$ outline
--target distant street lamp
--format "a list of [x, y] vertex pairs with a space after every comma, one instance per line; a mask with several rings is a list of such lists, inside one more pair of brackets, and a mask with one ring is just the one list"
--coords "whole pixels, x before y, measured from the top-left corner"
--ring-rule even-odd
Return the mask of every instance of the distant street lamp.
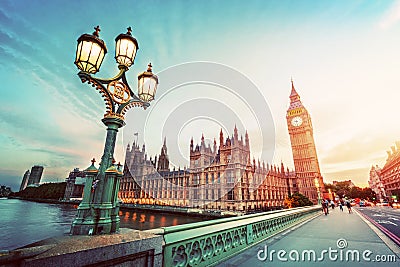
[[138, 97], [134, 94], [127, 81], [125, 74], [133, 63], [138, 49], [138, 42], [131, 34], [131, 26], [125, 34], [121, 34], [116, 37], [115, 58], [118, 65], [119, 72], [115, 77], [107, 79], [96, 78], [90, 75], [98, 72], [107, 51], [104, 41], [99, 38], [100, 29], [98, 25], [92, 35], [84, 34], [78, 38], [76, 53], [75, 65], [80, 69], [78, 75], [83, 83], [87, 82], [97, 89], [105, 101], [106, 109], [102, 122], [107, 126], [107, 135], [104, 150], [99, 169], [94, 166], [94, 158], [91, 166], [85, 170], [86, 180], [83, 199], [78, 208], [77, 216], [71, 226], [71, 234], [78, 235], [113, 233], [119, 229], [119, 210], [118, 193], [120, 180], [122, 176], [121, 164], [116, 165], [113, 156], [118, 128], [125, 126], [124, 115], [131, 107], [141, 107], [145, 109], [150, 106], [149, 102], [154, 99], [158, 83], [158, 77], [152, 73], [152, 66], [150, 62], [147, 70], [138, 76]]

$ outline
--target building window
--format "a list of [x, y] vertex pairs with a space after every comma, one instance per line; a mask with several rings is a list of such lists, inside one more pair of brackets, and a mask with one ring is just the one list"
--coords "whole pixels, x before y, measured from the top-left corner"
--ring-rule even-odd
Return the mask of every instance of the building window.
[[228, 200], [234, 200], [234, 191], [232, 190], [231, 189], [228, 193]]
[[232, 171], [228, 171], [227, 174], [228, 178], [227, 176], [227, 183], [234, 183], [234, 179]]
[[193, 183], [195, 185], [199, 185], [200, 183], [200, 179], [198, 174], [196, 174], [195, 176], [194, 174]]

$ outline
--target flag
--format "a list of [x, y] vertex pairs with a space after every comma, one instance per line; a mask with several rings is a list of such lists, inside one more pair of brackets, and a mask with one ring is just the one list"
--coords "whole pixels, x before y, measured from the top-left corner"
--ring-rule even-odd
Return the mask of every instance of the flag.
[[138, 132], [137, 132], [133, 134], [135, 135], [133, 136], [138, 136]]

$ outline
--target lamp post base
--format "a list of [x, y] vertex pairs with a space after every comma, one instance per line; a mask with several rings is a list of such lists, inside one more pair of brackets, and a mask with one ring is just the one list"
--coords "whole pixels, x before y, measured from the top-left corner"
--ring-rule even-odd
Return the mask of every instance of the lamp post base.
[[[118, 215], [119, 211], [119, 205], [118, 207], [108, 208], [110, 207], [104, 208], [97, 208], [93, 210], [95, 215], [86, 217], [85, 218], [81, 217], [76, 218], [72, 224], [70, 234], [73, 235], [91, 235], [108, 234], [116, 232], [119, 228], [119, 224], [120, 220]], [[80, 210], [79, 212], [87, 213], [89, 210], [84, 211]]]
[[[99, 177], [97, 169], [93, 165], [94, 159], [92, 162], [92, 166], [86, 170], [86, 180], [83, 199], [78, 208], [77, 215], [71, 226], [70, 235], [90, 235], [109, 234], [117, 232], [120, 224], [119, 211], [120, 204], [117, 196], [121, 177], [122, 177], [121, 165], [113, 165], [106, 170], [103, 178], [99, 180], [100, 187], [98, 186], [94, 189], [93, 184], [94, 177]], [[103, 202], [93, 202], [96, 196], [95, 192], [102, 187], [103, 191], [97, 191], [99, 195], [101, 195]]]
[[[93, 235], [106, 234], [110, 234], [115, 232], [116, 229], [112, 225], [111, 221], [110, 223], [87, 223], [77, 224], [73, 223], [72, 225], [70, 234], [73, 235]], [[114, 229], [114, 231], [110, 231], [112, 230], [113, 227]]]

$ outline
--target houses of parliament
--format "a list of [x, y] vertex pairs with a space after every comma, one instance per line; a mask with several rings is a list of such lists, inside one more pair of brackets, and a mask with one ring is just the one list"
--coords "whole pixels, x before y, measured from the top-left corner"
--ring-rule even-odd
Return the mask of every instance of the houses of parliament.
[[324, 191], [313, 134], [313, 129], [310, 115], [302, 103], [292, 81], [292, 88], [290, 96], [290, 103], [286, 117], [292, 150], [295, 170], [290, 170], [282, 163], [277, 166], [251, 159], [250, 146], [250, 140], [247, 132], [239, 138], [238, 129], [234, 127], [232, 136], [225, 136], [220, 130], [218, 142], [215, 138], [213, 144], [206, 144], [203, 135], [199, 144], [194, 144], [193, 137], [190, 143], [190, 162], [188, 167], [170, 170], [166, 138], [159, 155], [153, 159], [147, 157], [145, 145], [141, 148], [135, 143], [127, 146], [124, 169], [124, 175], [120, 183], [119, 198], [125, 203], [151, 204], [236, 211], [265, 210], [284, 206], [285, 198], [298, 191], [316, 204]]

